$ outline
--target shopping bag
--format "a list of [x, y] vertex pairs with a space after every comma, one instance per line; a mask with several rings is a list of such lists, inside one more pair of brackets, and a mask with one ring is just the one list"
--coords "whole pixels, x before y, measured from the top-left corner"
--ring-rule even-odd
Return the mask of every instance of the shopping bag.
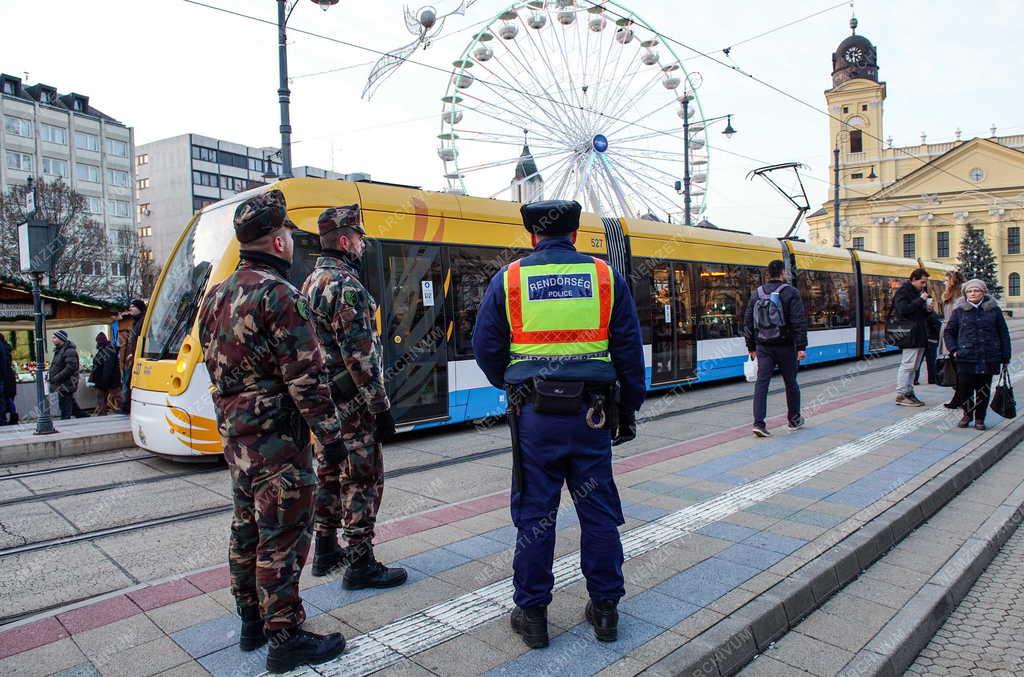
[[757, 381], [758, 367], [757, 358], [750, 358], [744, 364], [744, 375], [747, 382], [753, 383]]
[[954, 359], [952, 356], [936, 358], [936, 384], [944, 387], [955, 388], [957, 383], [957, 377]]
[[1004, 418], [1010, 419], [1016, 417], [1016, 405], [1012, 385], [1010, 381], [1007, 367], [1003, 365], [998, 383], [992, 396], [990, 407], [992, 411]]

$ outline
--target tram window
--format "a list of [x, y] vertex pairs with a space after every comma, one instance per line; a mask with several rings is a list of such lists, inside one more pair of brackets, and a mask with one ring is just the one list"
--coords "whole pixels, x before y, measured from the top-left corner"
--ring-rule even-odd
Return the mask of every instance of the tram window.
[[631, 288], [640, 323], [643, 344], [650, 344], [652, 341], [653, 293], [652, 271], [658, 259], [643, 259], [635, 258], [632, 263], [631, 276]]
[[700, 289], [700, 317], [697, 334], [698, 339], [702, 340], [737, 337], [742, 335], [742, 327], [743, 315], [750, 298], [756, 289], [763, 281], [763, 274], [760, 269], [751, 267], [720, 264], [700, 264], [699, 269]]
[[451, 249], [450, 260], [452, 279], [452, 296], [454, 300], [453, 337], [456, 357], [464, 358], [473, 356], [471, 341], [473, 327], [489, 281], [503, 266], [523, 254], [523, 252], [500, 249], [460, 247]]
[[831, 329], [851, 326], [851, 312], [853, 297], [853, 273], [842, 273], [823, 271], [800, 271], [797, 276], [797, 285], [803, 296], [809, 329]]

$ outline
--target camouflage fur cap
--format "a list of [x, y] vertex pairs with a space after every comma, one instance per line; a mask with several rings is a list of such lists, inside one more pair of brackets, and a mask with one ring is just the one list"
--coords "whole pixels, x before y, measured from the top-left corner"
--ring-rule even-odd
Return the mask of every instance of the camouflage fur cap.
[[355, 204], [339, 206], [326, 209], [320, 216], [318, 220], [319, 233], [321, 237], [341, 228], [347, 227], [365, 236], [366, 232], [361, 223], [361, 209], [359, 203]]
[[234, 218], [234, 227], [237, 240], [242, 243], [251, 242], [271, 233], [283, 226], [294, 229], [297, 227], [287, 217], [285, 196], [280, 190], [275, 189], [248, 199], [238, 205], [235, 211]]

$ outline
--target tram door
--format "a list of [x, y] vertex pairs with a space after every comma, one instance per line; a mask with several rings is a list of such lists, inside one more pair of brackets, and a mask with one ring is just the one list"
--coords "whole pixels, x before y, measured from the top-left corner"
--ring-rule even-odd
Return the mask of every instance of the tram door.
[[448, 418], [447, 344], [444, 290], [444, 269], [440, 247], [422, 244], [405, 244], [383, 243], [381, 248], [382, 278], [381, 309], [382, 339], [385, 356], [385, 379], [394, 417], [400, 425]]
[[696, 365], [696, 346], [693, 285], [689, 264], [677, 262], [657, 263], [652, 271], [651, 282], [652, 336], [652, 385], [671, 383], [695, 378]]

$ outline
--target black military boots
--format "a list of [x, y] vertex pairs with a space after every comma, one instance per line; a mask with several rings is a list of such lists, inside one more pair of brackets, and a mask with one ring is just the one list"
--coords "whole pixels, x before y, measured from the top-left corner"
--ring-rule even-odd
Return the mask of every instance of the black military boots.
[[277, 674], [287, 672], [305, 664], [315, 665], [328, 661], [342, 654], [346, 645], [345, 637], [339, 632], [326, 635], [319, 635], [299, 629], [280, 630], [270, 635], [270, 647], [265, 665], [269, 672]]
[[353, 546], [350, 565], [343, 578], [343, 588], [350, 590], [369, 588], [388, 588], [400, 585], [407, 580], [407, 571], [402, 568], [393, 568], [385, 566], [375, 559], [372, 548], [368, 546]]
[[511, 626], [514, 632], [520, 635], [527, 646], [531, 648], [546, 648], [549, 644], [549, 639], [546, 614], [546, 607], [542, 606], [524, 608], [516, 607], [511, 613]]
[[337, 568], [346, 565], [348, 558], [347, 550], [339, 545], [336, 535], [322, 536], [317, 534], [315, 538], [315, 548], [312, 566], [312, 575], [316, 577], [324, 576]]
[[617, 629], [618, 623], [617, 602], [613, 600], [605, 600], [598, 602], [588, 601], [585, 612], [586, 619], [594, 628], [595, 635], [598, 640], [604, 642], [613, 642], [617, 640]]
[[247, 652], [253, 651], [264, 645], [267, 641], [264, 631], [264, 624], [258, 607], [244, 607], [238, 609], [242, 622], [242, 626], [239, 637], [239, 646], [242, 651]]

